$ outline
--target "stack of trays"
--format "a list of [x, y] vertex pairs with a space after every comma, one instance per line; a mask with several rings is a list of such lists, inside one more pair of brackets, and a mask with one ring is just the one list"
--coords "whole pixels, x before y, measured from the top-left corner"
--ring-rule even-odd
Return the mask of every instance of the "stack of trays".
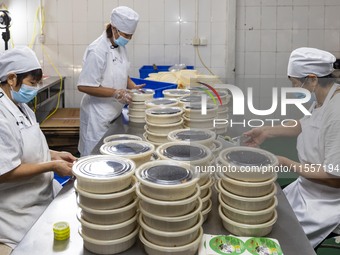
[[77, 217], [81, 224], [79, 232], [83, 239], [85, 248], [90, 251], [99, 254], [115, 254], [127, 250], [135, 243], [139, 229], [137, 222], [138, 216], [137, 212], [138, 202], [135, 193], [137, 180], [133, 176], [135, 169], [135, 165], [132, 160], [105, 155], [98, 155], [81, 158], [73, 165], [72, 172], [77, 178], [74, 184], [77, 194], [77, 203], [80, 208]]
[[182, 127], [183, 120], [182, 117], [183, 110], [179, 107], [153, 107], [155, 108], [150, 108], [146, 110], [146, 121], [147, 125], [145, 127], [146, 132], [144, 134], [144, 139], [157, 146], [164, 143], [168, 141], [168, 132]]
[[222, 150], [217, 160], [221, 167], [226, 167], [225, 171], [218, 173], [219, 180], [217, 186], [219, 193], [219, 214], [222, 219], [223, 225], [227, 230], [233, 234], [243, 236], [264, 236], [270, 233], [277, 219], [277, 214], [276, 209], [277, 203], [275, 182], [277, 178], [277, 174], [273, 170], [278, 163], [277, 158], [272, 154], [261, 149], [239, 146], [241, 147], [234, 147]]
[[165, 160], [170, 160], [187, 163], [194, 167], [195, 172], [199, 178], [198, 183], [200, 190], [200, 197], [202, 200], [202, 214], [204, 218], [204, 222], [207, 219], [208, 215], [211, 210], [212, 201], [211, 200], [211, 193], [212, 195], [211, 187], [213, 184], [213, 180], [210, 176], [209, 170], [207, 172], [207, 167], [211, 164], [213, 156], [209, 148], [203, 145], [195, 143], [183, 142], [170, 142], [162, 145], [157, 148], [156, 153], [159, 158]]
[[154, 94], [154, 90], [148, 89], [142, 89], [138, 90], [131, 90], [132, 100], [132, 101], [129, 105], [128, 110], [129, 110], [128, 114], [130, 123], [131, 122], [140, 123], [145, 123], [145, 109], [146, 111], [145, 101], [152, 99]]
[[139, 235], [141, 241], [144, 245], [147, 254], [196, 254], [202, 237], [203, 231], [202, 229], [203, 217], [201, 213], [202, 203], [200, 197], [200, 189], [197, 184], [198, 178], [194, 171], [193, 167], [188, 164], [167, 160], [158, 160], [153, 162], [149, 162], [139, 167], [136, 171], [136, 176], [140, 184], [136, 189], [137, 195], [140, 200], [139, 204], [140, 212], [139, 221], [141, 228]]
[[129, 140], [127, 141], [114, 141], [103, 144], [100, 148], [100, 153], [105, 155], [109, 155], [118, 156], [126, 158], [133, 160], [136, 166], [137, 167], [146, 162], [150, 161], [150, 160], [155, 149], [154, 145], [148, 142], [135, 140]]

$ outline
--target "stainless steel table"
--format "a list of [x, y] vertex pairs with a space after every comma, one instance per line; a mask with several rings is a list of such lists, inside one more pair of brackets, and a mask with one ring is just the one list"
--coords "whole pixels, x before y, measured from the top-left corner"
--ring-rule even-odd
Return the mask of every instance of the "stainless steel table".
[[[76, 196], [72, 181], [65, 186], [61, 192], [45, 211], [12, 254], [15, 255], [48, 255], [52, 254], [67, 255], [87, 255], [92, 253], [83, 248], [83, 241], [77, 232], [80, 225], [76, 218], [76, 214], [78, 210], [76, 203]], [[277, 196], [279, 202], [277, 207], [278, 215], [278, 219], [269, 237], [278, 239], [285, 255], [316, 255], [297, 220], [287, 200], [279, 186]], [[213, 201], [213, 207], [208, 219], [203, 225], [204, 233], [211, 234], [229, 234], [223, 227], [221, 220], [218, 215], [217, 206], [218, 206], [216, 192], [214, 192]], [[143, 134], [143, 125], [138, 124], [124, 125], [124, 122], [120, 116], [112, 125], [107, 135], [118, 133]], [[53, 223], [59, 221], [65, 221], [69, 222], [71, 230], [71, 238], [67, 241], [54, 241], [52, 228]], [[129, 250], [120, 254], [127, 255], [139, 255], [146, 254], [141, 243], [138, 240], [137, 243]], [[94, 150], [94, 154], [97, 153], [101, 143], [99, 143]]]

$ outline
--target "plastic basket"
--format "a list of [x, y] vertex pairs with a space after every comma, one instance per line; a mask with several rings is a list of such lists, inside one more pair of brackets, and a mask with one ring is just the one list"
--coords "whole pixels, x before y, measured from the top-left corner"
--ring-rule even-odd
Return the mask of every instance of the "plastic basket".
[[136, 84], [137, 85], [141, 84], [145, 84], [147, 85], [143, 88], [152, 89], [155, 91], [154, 98], [164, 97], [163, 94], [163, 90], [169, 89], [173, 89], [177, 88], [177, 84], [171, 83], [161, 82], [157, 81], [147, 80], [135, 78], [131, 78]]
[[[167, 72], [171, 66], [172, 65], [162, 65], [158, 66], [158, 64], [155, 69], [154, 66], [150, 65], [143, 65], [139, 70], [140, 78], [144, 79], [144, 78], [148, 77], [149, 73]], [[187, 69], [194, 69], [194, 66], [187, 66]]]

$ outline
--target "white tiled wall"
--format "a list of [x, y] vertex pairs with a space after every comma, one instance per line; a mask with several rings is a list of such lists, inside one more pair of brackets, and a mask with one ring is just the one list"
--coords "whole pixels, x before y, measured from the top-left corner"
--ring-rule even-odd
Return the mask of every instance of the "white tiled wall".
[[[295, 48], [302, 46], [316, 47], [327, 50], [340, 58], [340, 0], [335, 0], [142, 0], [42, 0], [45, 7], [45, 24], [44, 29], [46, 40], [43, 50], [37, 39], [33, 47], [42, 62], [46, 75], [57, 75], [51, 63], [56, 66], [62, 75], [67, 76], [66, 85], [66, 106], [71, 107], [78, 107], [82, 95], [76, 89], [77, 78], [81, 69], [82, 57], [87, 45], [101, 34], [113, 8], [119, 5], [128, 5], [139, 13], [141, 18], [135, 35], [128, 47], [132, 67], [131, 76], [139, 77], [138, 71], [141, 66], [154, 63], [158, 65], [180, 63], [192, 64], [203, 73], [207, 73], [190, 44], [196, 28], [196, 3], [198, 3], [198, 35], [207, 38], [209, 45], [199, 47], [202, 58], [207, 66], [226, 81], [230, 78], [235, 66], [236, 82], [242, 89], [253, 84], [254, 90], [267, 91], [270, 86], [291, 86], [286, 77], [286, 71], [289, 54]], [[12, 15], [11, 35], [14, 45], [28, 45], [33, 35], [36, 9], [40, 4], [40, 0], [2, 0], [0, 4], [5, 3]], [[266, 106], [271, 97], [261, 100], [257, 99], [253, 101]], [[236, 24], [233, 24], [232, 16], [236, 14]], [[254, 91], [254, 95], [259, 97], [261, 93]], [[39, 23], [35, 27], [39, 33]], [[0, 42], [0, 51], [4, 44]], [[237, 5], [234, 10], [232, 4]], [[236, 39], [236, 50], [234, 43]]]
[[[133, 39], [128, 45], [128, 50], [131, 63], [131, 76], [139, 78], [139, 68], [144, 65], [169, 65], [179, 63], [184, 63], [188, 65], [193, 65], [203, 73], [208, 73], [200, 62], [195, 52], [194, 47], [190, 44], [195, 34], [196, 21], [198, 17], [198, 35], [207, 38], [208, 45], [199, 47], [204, 63], [215, 73], [225, 79], [227, 71], [226, 64], [231, 61], [226, 60], [230, 54], [225, 46], [227, 42], [228, 27], [227, 22], [227, 0], [222, 0], [209, 1], [205, 0], [43, 0], [45, 12], [45, 24], [44, 29], [46, 40], [43, 51], [38, 41], [33, 46], [43, 64], [45, 75], [57, 75], [48, 57], [62, 75], [67, 76], [66, 83], [66, 107], [78, 107], [82, 96], [76, 89], [77, 79], [81, 69], [82, 57], [87, 45], [97, 38], [104, 30], [105, 24], [109, 22], [110, 13], [113, 8], [120, 5], [126, 5], [137, 11], [140, 15], [140, 21]], [[28, 45], [32, 36], [36, 10], [40, 4], [40, 0], [8, 0], [0, 2], [4, 3], [12, 14], [12, 37], [15, 46], [22, 45]], [[39, 19], [36, 27], [39, 33]], [[199, 13], [197, 17], [196, 10], [197, 4]], [[1, 51], [4, 47], [0, 44]], [[228, 70], [233, 70], [233, 65]]]
[[[236, 79], [238, 84], [242, 89], [251, 86], [258, 89], [261, 93], [254, 93], [254, 96], [261, 97], [261, 100], [254, 98], [254, 103], [259, 102], [260, 106], [269, 108], [271, 102], [271, 98], [267, 96], [262, 96], [265, 91], [271, 91], [271, 87], [275, 86], [279, 87], [290, 86], [286, 73], [288, 60], [291, 51], [298, 47], [315, 47], [332, 52], [338, 58], [340, 58], [340, 1], [336, 0], [243, 0], [237, 1], [236, 64]], [[290, 110], [294, 117], [298, 117], [299, 111]], [[279, 112], [274, 116], [279, 117]]]

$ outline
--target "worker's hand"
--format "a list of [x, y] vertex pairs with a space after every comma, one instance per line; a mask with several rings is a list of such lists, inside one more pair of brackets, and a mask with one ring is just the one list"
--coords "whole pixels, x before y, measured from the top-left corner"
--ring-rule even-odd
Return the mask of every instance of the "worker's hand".
[[52, 151], [51, 149], [51, 159], [54, 160], [62, 160], [72, 163], [78, 159], [71, 154], [71, 153], [64, 151]]
[[141, 89], [147, 85], [145, 84], [138, 84], [140, 85], [134, 85], [136, 86], [132, 89], [140, 90], [138, 89]]
[[125, 104], [129, 104], [132, 100], [132, 99], [131, 95], [129, 91], [125, 89], [117, 89], [117, 91], [116, 89], [113, 97], [119, 101], [121, 103]]
[[263, 143], [266, 139], [265, 129], [260, 127], [258, 128], [254, 128], [242, 134], [246, 137], [248, 138], [250, 138], [243, 143], [247, 146], [256, 147], [257, 147]]
[[54, 162], [53, 160], [54, 166], [53, 171], [58, 174], [58, 175], [62, 177], [67, 176], [72, 176], [72, 169], [73, 163], [68, 162], [64, 160], [55, 160]]

